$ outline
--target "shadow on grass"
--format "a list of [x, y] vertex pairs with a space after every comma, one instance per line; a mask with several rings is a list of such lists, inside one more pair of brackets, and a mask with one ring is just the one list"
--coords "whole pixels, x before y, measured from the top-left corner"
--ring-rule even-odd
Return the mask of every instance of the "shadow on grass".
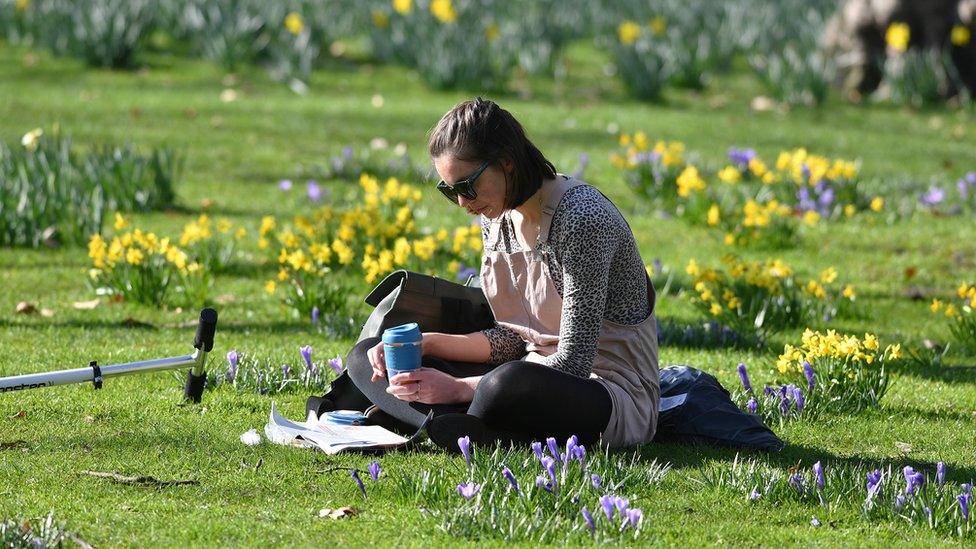
[[[641, 458], [649, 461], [655, 459], [659, 462], [670, 462], [675, 469], [695, 469], [703, 467], [710, 461], [724, 461], [730, 464], [737, 459], [757, 459], [775, 467], [786, 469], [794, 467], [806, 470], [819, 461], [827, 465], [856, 467], [860, 466], [884, 469], [890, 467], [897, 472], [906, 465], [921, 470], [934, 473], [936, 469], [936, 462], [920, 460], [905, 456], [895, 458], [889, 457], [870, 457], [855, 455], [841, 456], [820, 448], [797, 444], [787, 444], [783, 450], [775, 452], [726, 448], [702, 445], [691, 445], [661, 442], [643, 446], [639, 449]], [[950, 467], [949, 477], [956, 481], [969, 482], [976, 478], [976, 467], [955, 465]]]

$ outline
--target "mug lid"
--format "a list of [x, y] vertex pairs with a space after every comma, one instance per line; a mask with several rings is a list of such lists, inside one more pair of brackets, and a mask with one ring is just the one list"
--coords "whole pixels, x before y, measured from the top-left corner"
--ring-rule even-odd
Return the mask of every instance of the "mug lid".
[[400, 343], [415, 342], [422, 339], [422, 335], [416, 322], [413, 322], [386, 329], [383, 333], [382, 338], [382, 343]]

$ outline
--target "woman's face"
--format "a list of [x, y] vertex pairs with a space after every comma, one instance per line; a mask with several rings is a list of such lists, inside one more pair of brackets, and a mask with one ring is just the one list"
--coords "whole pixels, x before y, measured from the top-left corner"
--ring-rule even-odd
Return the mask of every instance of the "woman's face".
[[[458, 204], [473, 215], [482, 214], [489, 218], [495, 218], [501, 215], [505, 209], [506, 187], [506, 178], [502, 168], [492, 162], [477, 178], [473, 187], [476, 195], [475, 199], [468, 199], [463, 196], [458, 195]], [[482, 163], [462, 161], [449, 154], [445, 154], [434, 159], [434, 166], [441, 179], [449, 185], [469, 178], [477, 172]]]

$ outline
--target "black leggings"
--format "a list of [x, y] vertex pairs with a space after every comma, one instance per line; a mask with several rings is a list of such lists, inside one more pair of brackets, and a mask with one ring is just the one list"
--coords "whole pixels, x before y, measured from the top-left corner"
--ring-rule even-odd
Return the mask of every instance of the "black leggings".
[[609, 393], [603, 385], [592, 379], [583, 379], [529, 361], [513, 361], [497, 366], [474, 363], [450, 362], [434, 357], [423, 357], [422, 366], [434, 368], [456, 377], [481, 376], [471, 404], [426, 404], [401, 400], [386, 392], [388, 378], [371, 381], [372, 370], [366, 352], [381, 340], [377, 336], [362, 341], [353, 348], [346, 360], [347, 370], [354, 383], [370, 401], [392, 416], [414, 427], [420, 427], [430, 410], [436, 414], [464, 412], [479, 418], [488, 426], [520, 435], [525, 438], [541, 440], [551, 435], [561, 442], [576, 434], [582, 444], [594, 444], [608, 425], [612, 405]]

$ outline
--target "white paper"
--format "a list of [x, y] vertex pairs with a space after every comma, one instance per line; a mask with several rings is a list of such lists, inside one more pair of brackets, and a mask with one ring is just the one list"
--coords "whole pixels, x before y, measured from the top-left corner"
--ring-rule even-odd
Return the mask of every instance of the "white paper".
[[315, 417], [311, 412], [305, 422], [299, 423], [288, 420], [279, 414], [273, 401], [268, 424], [265, 427], [265, 436], [272, 442], [283, 445], [293, 445], [318, 448], [328, 454], [335, 454], [344, 449], [370, 447], [390, 447], [407, 443], [407, 439], [380, 426], [372, 425], [362, 426], [330, 424]]

